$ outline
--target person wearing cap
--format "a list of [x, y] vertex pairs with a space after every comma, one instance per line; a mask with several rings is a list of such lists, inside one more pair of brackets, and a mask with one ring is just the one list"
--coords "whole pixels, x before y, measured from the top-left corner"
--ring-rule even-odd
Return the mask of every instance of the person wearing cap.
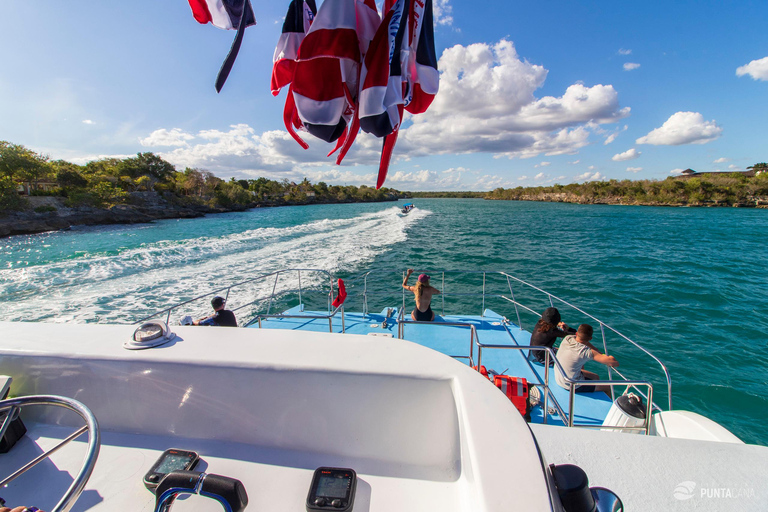
[[[530, 345], [535, 346], [543, 346], [553, 348], [556, 339], [564, 337], [570, 334], [576, 334], [576, 330], [561, 321], [561, 317], [557, 308], [549, 307], [544, 310], [540, 319], [534, 327], [530, 341]], [[531, 359], [543, 364], [545, 361], [545, 355], [544, 351], [531, 351]], [[550, 365], [554, 364], [552, 356], [550, 358]]]
[[224, 309], [225, 303], [225, 299], [219, 296], [217, 296], [212, 299], [211, 304], [214, 310], [214, 314], [210, 316], [202, 318], [193, 322], [194, 325], [213, 326], [237, 327], [236, 317], [232, 311]]
[[413, 320], [418, 321], [433, 321], [435, 317], [434, 313], [431, 309], [431, 300], [433, 295], [440, 294], [440, 291], [429, 284], [430, 277], [425, 274], [419, 275], [416, 286], [410, 286], [407, 284], [410, 276], [413, 272], [413, 269], [408, 269], [402, 285], [405, 289], [413, 292], [415, 296], [416, 307], [411, 314]]

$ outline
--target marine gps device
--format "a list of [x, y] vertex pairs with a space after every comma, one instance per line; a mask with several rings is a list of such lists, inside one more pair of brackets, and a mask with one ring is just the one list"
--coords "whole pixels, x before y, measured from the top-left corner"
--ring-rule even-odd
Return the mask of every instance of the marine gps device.
[[353, 507], [357, 478], [354, 470], [346, 468], [321, 467], [315, 470], [307, 498], [306, 505], [307, 512], [326, 511], [331, 510], [345, 512], [351, 511]]
[[188, 471], [193, 469], [199, 460], [199, 456], [196, 452], [177, 449], [168, 449], [160, 456], [143, 478], [144, 485], [154, 493], [159, 483], [168, 473], [179, 470], [184, 470]]

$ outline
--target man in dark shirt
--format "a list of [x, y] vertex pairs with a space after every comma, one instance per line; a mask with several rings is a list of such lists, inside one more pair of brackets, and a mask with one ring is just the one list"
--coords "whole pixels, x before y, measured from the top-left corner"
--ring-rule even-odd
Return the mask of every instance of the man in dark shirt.
[[213, 315], [197, 320], [193, 322], [194, 325], [213, 326], [237, 327], [236, 317], [232, 311], [224, 309], [225, 301], [222, 297], [217, 296], [212, 299], [211, 304], [215, 312]]

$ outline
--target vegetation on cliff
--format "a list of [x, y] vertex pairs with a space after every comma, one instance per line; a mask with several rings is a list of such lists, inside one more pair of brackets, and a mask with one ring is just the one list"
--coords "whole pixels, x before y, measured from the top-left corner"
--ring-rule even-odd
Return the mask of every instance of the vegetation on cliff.
[[313, 185], [306, 179], [297, 184], [287, 180], [277, 181], [265, 178], [225, 181], [202, 169], [187, 168], [178, 172], [173, 165], [152, 153], [140, 153], [135, 157], [121, 159], [109, 158], [93, 161], [81, 166], [61, 160], [53, 161], [20, 145], [0, 140], [0, 213], [24, 210], [27, 206], [25, 198], [19, 194], [20, 186], [26, 194], [63, 197], [67, 207], [85, 207], [108, 208], [129, 203], [134, 192], [157, 192], [177, 202], [214, 208], [235, 209], [260, 205], [274, 206], [289, 204], [353, 202], [366, 202], [394, 200], [405, 196], [397, 190], [383, 188], [378, 190], [365, 186], [330, 186], [322, 182]]
[[[557, 185], [545, 187], [519, 187], [512, 189], [498, 188], [487, 194], [486, 199], [521, 200], [556, 200], [568, 202], [627, 204], [684, 205], [747, 205], [768, 200], [768, 172], [763, 172], [752, 178], [740, 173], [714, 173], [691, 177], [670, 177], [662, 181], [648, 180], [631, 181], [625, 180], [594, 181], [581, 184]], [[752, 167], [757, 170], [768, 170], [768, 164], [758, 164]]]

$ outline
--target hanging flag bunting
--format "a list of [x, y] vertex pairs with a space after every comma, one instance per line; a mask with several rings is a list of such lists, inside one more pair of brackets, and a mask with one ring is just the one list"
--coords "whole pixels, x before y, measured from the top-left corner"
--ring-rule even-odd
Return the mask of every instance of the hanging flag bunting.
[[306, 131], [323, 140], [336, 143], [329, 156], [338, 151], [336, 162], [340, 164], [361, 129], [383, 140], [377, 187], [381, 187], [385, 180], [405, 110], [413, 114], [423, 113], [433, 101], [438, 89], [439, 76], [434, 45], [432, 0], [385, 0], [384, 19], [380, 17], [373, 0], [324, 0], [319, 10], [314, 10], [314, 0], [292, 0], [275, 53], [271, 89], [276, 96], [283, 87], [289, 86], [284, 112], [285, 128], [304, 149], [309, 147], [298, 135], [297, 131]]
[[229, 30], [236, 29], [237, 33], [229, 52], [220, 69], [215, 84], [216, 91], [220, 92], [230, 72], [239, 52], [246, 28], [256, 24], [254, 13], [249, 0], [188, 0], [195, 19], [202, 24], [210, 23], [219, 28]]
[[274, 96], [278, 95], [281, 89], [292, 82], [299, 48], [317, 13], [315, 0], [292, 0], [282, 28], [282, 32], [274, 53], [273, 62], [273, 71], [271, 83], [271, 91]]

